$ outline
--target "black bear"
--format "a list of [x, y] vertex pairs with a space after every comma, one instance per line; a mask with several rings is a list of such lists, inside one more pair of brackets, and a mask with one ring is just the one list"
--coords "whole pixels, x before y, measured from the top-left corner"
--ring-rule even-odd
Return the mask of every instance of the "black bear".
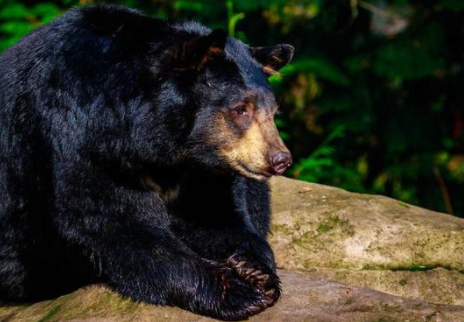
[[197, 23], [187, 22], [177, 24], [151, 18], [131, 9], [108, 6], [92, 6], [74, 9], [52, 22], [37, 29], [3, 54], [0, 62], [0, 299], [18, 301], [55, 297], [89, 283], [103, 282], [129, 298], [156, 304], [178, 306], [204, 315], [231, 320], [246, 318], [274, 304], [281, 294], [272, 251], [266, 240], [269, 226], [270, 207], [267, 177], [284, 172], [291, 162], [291, 156], [279, 136], [273, 120], [277, 107], [267, 77], [291, 60], [294, 47], [284, 44], [268, 47], [251, 47], [217, 30], [212, 31]]

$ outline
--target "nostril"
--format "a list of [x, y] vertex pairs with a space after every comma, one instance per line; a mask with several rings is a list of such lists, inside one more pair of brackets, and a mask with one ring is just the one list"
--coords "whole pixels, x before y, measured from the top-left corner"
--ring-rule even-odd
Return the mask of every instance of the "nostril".
[[292, 164], [292, 160], [291, 155], [289, 152], [279, 152], [273, 156], [271, 161], [272, 165], [272, 167], [275, 173], [280, 175], [281, 174]]
[[280, 164], [282, 163], [287, 164], [291, 164], [292, 161], [291, 156], [289, 152], [278, 152], [272, 159], [273, 166], [274, 165]]

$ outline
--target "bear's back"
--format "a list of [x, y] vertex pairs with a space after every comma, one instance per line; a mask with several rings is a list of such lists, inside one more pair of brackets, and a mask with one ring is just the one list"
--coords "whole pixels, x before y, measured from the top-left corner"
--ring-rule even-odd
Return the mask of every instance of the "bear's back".
[[[90, 6], [72, 10], [48, 24], [38, 28], [26, 36], [0, 56], [0, 197], [3, 201], [0, 207], [0, 219], [21, 203], [22, 197], [18, 194], [29, 194], [26, 190], [37, 192], [40, 187], [36, 181], [39, 173], [49, 172], [51, 151], [57, 148], [55, 142], [63, 141], [76, 134], [70, 133], [76, 128], [87, 122], [88, 116], [83, 116], [81, 124], [77, 124], [76, 117], [82, 115], [81, 111], [95, 106], [94, 101], [100, 101], [111, 109], [116, 99], [122, 100], [126, 97], [136, 100], [142, 80], [137, 81], [146, 68], [141, 62], [152, 49], [166, 38], [162, 28], [169, 28], [165, 22], [145, 16], [134, 10], [111, 6]], [[70, 131], [65, 135], [60, 131]]]

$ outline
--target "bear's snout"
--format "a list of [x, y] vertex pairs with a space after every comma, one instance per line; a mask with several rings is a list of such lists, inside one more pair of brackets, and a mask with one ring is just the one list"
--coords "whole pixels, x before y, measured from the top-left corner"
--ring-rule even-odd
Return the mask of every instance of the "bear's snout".
[[292, 163], [292, 158], [290, 152], [286, 151], [279, 151], [271, 157], [270, 162], [274, 174], [279, 175], [283, 174], [286, 170], [288, 168], [289, 168]]

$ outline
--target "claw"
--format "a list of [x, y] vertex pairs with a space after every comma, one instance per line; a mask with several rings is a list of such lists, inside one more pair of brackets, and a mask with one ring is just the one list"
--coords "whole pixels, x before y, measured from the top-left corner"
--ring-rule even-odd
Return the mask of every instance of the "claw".
[[255, 312], [260, 311], [261, 309], [260, 307], [254, 306], [250, 306], [249, 309], [250, 311]]
[[258, 279], [266, 281], [269, 277], [269, 275], [267, 274], [262, 274], [264, 275], [260, 275], [258, 278]]
[[253, 268], [249, 268], [245, 270], [245, 274], [248, 275], [249, 275], [254, 272], [254, 269]]
[[272, 296], [275, 292], [275, 289], [271, 289], [267, 291], [264, 293], [268, 296]]
[[238, 268], [242, 267], [245, 263], [245, 261], [239, 261], [241, 262], [237, 262], [239, 263], [234, 266], [237, 268]]
[[261, 270], [257, 270], [250, 275], [255, 276], [262, 274], [262, 271]]
[[266, 299], [263, 301], [268, 305], [272, 304], [273, 302], [274, 304], [274, 300], [270, 298]]

